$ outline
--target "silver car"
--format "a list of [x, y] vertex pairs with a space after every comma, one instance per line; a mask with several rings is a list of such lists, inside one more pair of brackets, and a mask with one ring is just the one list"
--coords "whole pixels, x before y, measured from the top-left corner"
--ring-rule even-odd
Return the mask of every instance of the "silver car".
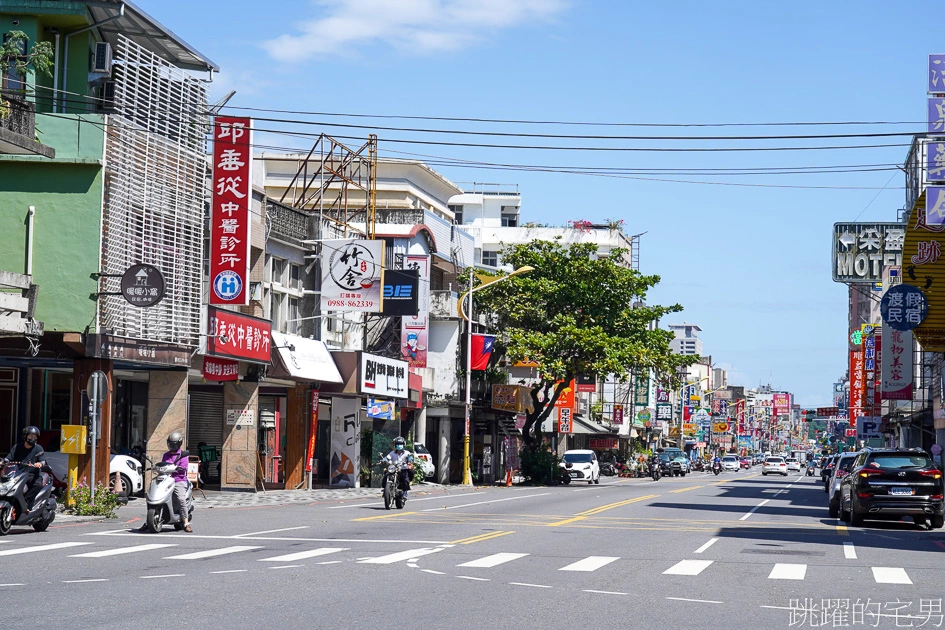
[[847, 475], [851, 470], [852, 465], [858, 454], [853, 452], [839, 454], [827, 485], [828, 501], [828, 505], [829, 513], [831, 518], [839, 518], [840, 514], [840, 487], [843, 477]]

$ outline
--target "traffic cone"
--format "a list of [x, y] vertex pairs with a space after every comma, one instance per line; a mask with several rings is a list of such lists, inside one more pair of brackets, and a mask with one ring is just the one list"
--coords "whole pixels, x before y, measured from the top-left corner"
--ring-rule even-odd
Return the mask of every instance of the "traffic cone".
[[511, 469], [508, 469], [507, 472], [506, 483], [506, 487], [511, 487], [512, 485], [512, 476]]

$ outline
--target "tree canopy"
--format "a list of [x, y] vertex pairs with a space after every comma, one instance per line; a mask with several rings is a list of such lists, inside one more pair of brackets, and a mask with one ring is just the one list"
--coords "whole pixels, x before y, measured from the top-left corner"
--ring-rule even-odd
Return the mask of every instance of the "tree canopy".
[[659, 381], [668, 384], [675, 381], [677, 368], [696, 362], [697, 357], [672, 354], [669, 345], [674, 335], [653, 325], [666, 315], [682, 311], [681, 305], [657, 306], [644, 304], [647, 291], [660, 282], [659, 276], [642, 274], [621, 264], [623, 251], [613, 249], [608, 257], [598, 256], [596, 244], [577, 244], [566, 247], [559, 242], [535, 241], [527, 244], [512, 246], [503, 253], [502, 262], [516, 268], [529, 265], [535, 270], [475, 294], [477, 307], [495, 314], [501, 335], [497, 344], [511, 362], [530, 362], [536, 365], [541, 379], [531, 387], [532, 409], [521, 432], [527, 445], [534, 446], [541, 442], [541, 424], [549, 415], [557, 398], [574, 377], [580, 374], [612, 375], [619, 380], [626, 380], [630, 373], [654, 373]]

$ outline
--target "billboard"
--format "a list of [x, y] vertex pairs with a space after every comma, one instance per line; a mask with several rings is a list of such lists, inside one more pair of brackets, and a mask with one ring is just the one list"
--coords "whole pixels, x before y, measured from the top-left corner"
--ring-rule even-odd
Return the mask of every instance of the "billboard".
[[846, 283], [876, 283], [881, 282], [884, 267], [888, 265], [901, 265], [903, 252], [905, 233], [904, 225], [897, 223], [835, 223], [832, 244], [832, 268], [834, 281]]
[[409, 363], [410, 367], [427, 367], [427, 362], [429, 297], [430, 277], [430, 257], [426, 255], [408, 255], [405, 260], [405, 267], [408, 271], [415, 272], [418, 278], [417, 307], [415, 314], [405, 315], [401, 321], [401, 358]]
[[379, 313], [383, 311], [384, 251], [384, 240], [346, 239], [331, 239], [322, 242], [321, 289], [321, 311], [362, 312]]
[[210, 286], [209, 305], [249, 305], [250, 237], [250, 206], [252, 198], [252, 162], [251, 135], [252, 119], [246, 118], [216, 116], [213, 125], [213, 177], [209, 248]]
[[913, 396], [913, 336], [911, 331], [900, 331], [892, 329], [884, 331], [885, 347], [881, 355], [881, 394], [883, 400], [911, 400]]

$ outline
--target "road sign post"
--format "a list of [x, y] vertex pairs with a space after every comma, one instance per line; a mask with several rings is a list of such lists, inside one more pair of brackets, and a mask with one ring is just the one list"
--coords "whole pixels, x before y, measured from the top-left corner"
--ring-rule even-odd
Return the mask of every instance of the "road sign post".
[[90, 401], [91, 439], [91, 459], [90, 500], [93, 505], [95, 500], [96, 473], [95, 469], [97, 444], [100, 431], [101, 406], [106, 400], [108, 392], [108, 381], [107, 376], [102, 370], [96, 370], [91, 374], [87, 383], [87, 390]]

